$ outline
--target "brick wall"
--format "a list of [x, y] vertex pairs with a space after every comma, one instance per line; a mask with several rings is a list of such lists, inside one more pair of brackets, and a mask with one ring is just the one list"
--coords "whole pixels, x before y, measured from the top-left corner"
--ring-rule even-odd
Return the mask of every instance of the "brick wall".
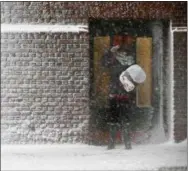
[[175, 82], [174, 89], [174, 104], [175, 116], [174, 120], [175, 126], [175, 133], [174, 131], [175, 140], [178, 142], [185, 139], [187, 136], [187, 33], [185, 32], [175, 32], [174, 35], [174, 78]]
[[35, 24], [44, 23], [55, 24], [59, 23], [64, 24], [85, 24], [88, 22], [87, 19], [87, 9], [88, 3], [86, 2], [1, 2], [1, 23], [30, 23]]
[[87, 34], [83, 33], [78, 34], [70, 33], [67, 34], [61, 33], [3, 33], [1, 35], [2, 50], [1, 48], [1, 65], [2, 69], [1, 74], [1, 95], [2, 99], [1, 103], [2, 109], [2, 142], [15, 142], [19, 141], [26, 142], [63, 142], [77, 140], [83, 140], [87, 131], [89, 114], [89, 77], [88, 38]]
[[1, 2], [1, 23], [31, 23], [35, 24], [44, 23], [52, 23], [71, 24], [69, 23], [78, 24], [82, 23], [87, 24], [88, 22], [88, 18], [92, 18], [119, 19], [173, 19], [173, 26], [183, 26], [187, 25], [187, 2], [179, 1], [175, 2]]
[[[89, 35], [84, 33], [1, 33], [1, 95], [2, 143], [19, 143], [32, 142], [30, 143], [61, 142], [86, 141], [88, 128], [88, 122], [90, 113], [89, 108], [89, 66]], [[1, 24], [83, 24], [88, 25], [88, 20], [94, 18], [102, 18], [109, 19], [113, 18], [124, 19], [137, 19], [141, 18], [150, 19], [173, 19], [173, 26], [185, 26], [186, 22], [187, 2], [93, 2], [1, 2]]]
[[90, 18], [94, 18], [117, 19], [145, 19], [149, 20], [162, 19], [168, 20], [172, 19], [173, 23], [173, 26], [183, 26], [187, 25], [187, 2], [175, 1], [177, 2], [107, 2], [93, 2], [91, 6], [90, 4], [88, 14]]

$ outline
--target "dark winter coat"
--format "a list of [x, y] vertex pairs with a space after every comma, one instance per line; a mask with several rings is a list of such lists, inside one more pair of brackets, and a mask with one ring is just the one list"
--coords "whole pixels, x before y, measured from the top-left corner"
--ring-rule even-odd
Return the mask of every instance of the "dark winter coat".
[[[109, 48], [108, 50], [105, 51], [102, 60], [102, 66], [109, 68], [110, 74], [110, 83], [109, 88], [110, 92], [108, 93], [113, 94], [119, 94], [117, 95], [123, 94], [127, 94], [127, 93], [123, 88], [123, 87], [120, 82], [119, 78], [120, 74], [124, 71], [131, 65], [136, 62], [134, 61], [135, 57], [131, 54], [128, 54], [127, 51], [123, 50], [119, 51], [116, 53], [111, 52]], [[133, 57], [132, 58], [132, 59], [129, 58]]]
[[[130, 61], [126, 60], [131, 57], [134, 59], [136, 58], [130, 53], [126, 53], [126, 51], [122, 50], [117, 53], [114, 53], [109, 50], [111, 49], [107, 49], [104, 53], [102, 60], [102, 65], [105, 67], [109, 68], [110, 76], [109, 95], [109, 106], [110, 106], [108, 114], [108, 122], [115, 122], [115, 123], [119, 122], [119, 123], [123, 120], [129, 120], [129, 116], [128, 116], [131, 103], [132, 96], [135, 92], [128, 93], [125, 91], [119, 79], [120, 74], [124, 71], [131, 65], [136, 62], [134, 60]], [[111, 94], [113, 94], [113, 97], [110, 97]], [[120, 60], [121, 58], [122, 56], [122, 60]]]

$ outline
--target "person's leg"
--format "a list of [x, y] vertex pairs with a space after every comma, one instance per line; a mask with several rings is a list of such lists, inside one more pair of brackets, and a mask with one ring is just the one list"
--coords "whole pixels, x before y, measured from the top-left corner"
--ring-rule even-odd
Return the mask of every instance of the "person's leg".
[[123, 132], [123, 136], [126, 150], [127, 149], [131, 149], [132, 148], [131, 144], [130, 133], [130, 123], [129, 122], [125, 122], [123, 125], [123, 131], [122, 129]]
[[117, 130], [117, 106], [116, 101], [113, 97], [111, 100], [110, 98], [110, 104], [109, 119], [108, 118], [109, 122], [108, 123], [109, 133], [108, 148], [109, 149], [114, 149], [115, 147], [116, 136]]
[[117, 128], [116, 123], [109, 123], [109, 138], [108, 145], [108, 149], [114, 149], [115, 147], [116, 136]]
[[132, 148], [131, 144], [130, 131], [130, 120], [127, 114], [128, 110], [126, 109], [126, 105], [122, 104], [120, 108], [120, 114], [121, 122], [122, 130], [123, 138], [125, 146], [126, 149], [130, 149]]

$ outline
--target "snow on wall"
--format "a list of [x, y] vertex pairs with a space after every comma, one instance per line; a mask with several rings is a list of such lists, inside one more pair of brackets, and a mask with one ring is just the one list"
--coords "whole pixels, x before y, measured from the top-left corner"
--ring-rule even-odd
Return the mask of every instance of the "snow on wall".
[[153, 49], [153, 56], [152, 60], [153, 66], [153, 83], [154, 89], [153, 93], [154, 99], [153, 98], [155, 108], [154, 121], [154, 126], [152, 131], [152, 135], [150, 141], [152, 143], [160, 143], [165, 141], [166, 139], [165, 133], [164, 130], [163, 111], [163, 98], [164, 94], [163, 85], [163, 72], [162, 74], [163, 68], [164, 49], [163, 40], [163, 23], [159, 21], [155, 22], [154, 21], [151, 27], [152, 27], [152, 31]]
[[169, 60], [170, 66], [169, 64], [170, 68], [170, 78], [169, 91], [170, 89], [169, 96], [169, 116], [170, 114], [169, 119], [169, 141], [174, 142], [174, 112], [175, 114], [174, 107], [174, 46], [173, 48], [174, 44], [174, 39], [172, 29], [172, 21], [170, 21], [170, 26], [169, 31], [170, 37], [169, 41], [170, 41], [169, 45], [170, 45], [169, 49], [170, 61]]
[[[88, 83], [89, 79], [88, 72], [89, 63], [88, 44], [88, 36], [75, 34], [73, 33], [82, 33], [88, 31], [87, 25], [88, 21], [88, 3], [60, 2], [1, 2], [1, 23], [13, 23], [11, 24], [2, 24], [1, 55], [2, 86], [2, 117], [3, 139], [7, 142], [12, 141], [18, 141], [22, 138], [27, 141], [29, 138], [32, 142], [41, 141], [41, 137], [47, 140], [52, 138], [52, 143], [60, 138], [62, 133], [64, 138], [72, 131], [66, 131], [72, 129], [78, 131], [80, 127], [87, 128], [88, 112], [89, 114], [88, 103]], [[124, 18], [128, 18], [129, 11], [124, 16], [120, 13], [112, 12], [107, 10], [103, 16], [104, 12], [99, 14], [91, 4], [89, 7], [95, 16], [101, 16], [109, 18], [117, 17]], [[162, 16], [158, 10], [150, 10], [151, 6], [148, 6], [146, 14], [153, 17]], [[170, 17], [174, 16], [165, 7], [161, 9], [166, 9], [163, 13]], [[181, 16], [176, 19], [184, 17], [185, 10], [175, 13]], [[127, 2], [123, 11], [132, 10]], [[37, 97], [37, 93], [43, 92], [49, 95]], [[78, 132], [78, 137], [82, 137], [85, 131]], [[173, 135], [173, 125], [170, 125], [171, 135]], [[68, 120], [68, 124], [56, 122], [62, 122], [62, 120]], [[73, 107], [75, 103], [80, 105], [79, 108]], [[56, 102], [56, 99], [59, 106], [54, 108]], [[98, 8], [100, 1], [94, 5]], [[75, 123], [70, 122], [72, 116]], [[70, 139], [65, 138], [61, 141], [63, 142]], [[180, 6], [186, 9], [184, 3]], [[41, 83], [40, 77], [45, 78]], [[68, 104], [70, 109], [64, 106]], [[70, 94], [75, 93], [73, 98]], [[139, 5], [137, 9], [142, 10]], [[54, 133], [48, 135], [49, 131]], [[59, 95], [63, 90], [62, 96]], [[55, 99], [52, 95], [56, 94]], [[28, 91], [30, 95], [27, 98]], [[79, 114], [82, 118], [78, 118]], [[71, 77], [72, 73], [75, 76]], [[173, 118], [170, 122], [173, 123]], [[79, 88], [81, 91], [77, 92]], [[31, 23], [36, 25], [30, 25]], [[57, 32], [62, 34], [56, 34]], [[41, 112], [41, 106], [43, 111]], [[53, 25], [48, 25], [50, 23]]]
[[2, 139], [2, 143], [47, 143], [54, 142], [58, 143], [65, 142], [84, 141], [87, 134], [89, 115], [89, 72], [88, 37], [87, 33], [43, 33], [34, 32], [24, 33], [26, 32], [16, 33], [9, 32], [1, 34], [1, 109]]
[[28, 24], [1, 24], [1, 31], [2, 33], [9, 32], [13, 33], [16, 32], [31, 32], [33, 33], [38, 32], [36, 33], [43, 32], [75, 32], [77, 33], [82, 32], [88, 32], [88, 26], [86, 25], [54, 25], [48, 25], [34, 24], [36, 25]]

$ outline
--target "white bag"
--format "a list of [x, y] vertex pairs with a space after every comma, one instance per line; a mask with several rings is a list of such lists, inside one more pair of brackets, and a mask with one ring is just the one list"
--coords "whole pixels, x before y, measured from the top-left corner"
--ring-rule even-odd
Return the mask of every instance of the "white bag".
[[133, 91], [135, 87], [133, 83], [129, 80], [128, 79], [125, 75], [121, 74], [119, 80], [120, 78], [120, 80], [123, 85], [124, 89], [128, 92], [132, 91], [132, 89]]
[[134, 82], [139, 84], [144, 82], [146, 78], [146, 75], [144, 71], [139, 65], [135, 64], [135, 65], [130, 66], [127, 70], [123, 71], [120, 76], [119, 79], [123, 86], [126, 91], [129, 92], [133, 90], [134, 90], [135, 86], [127, 77], [129, 75]]
[[144, 71], [139, 65], [135, 64], [133, 65], [128, 68], [127, 68], [126, 72], [128, 72], [133, 81], [139, 84], [144, 82], [146, 78], [146, 75]]

